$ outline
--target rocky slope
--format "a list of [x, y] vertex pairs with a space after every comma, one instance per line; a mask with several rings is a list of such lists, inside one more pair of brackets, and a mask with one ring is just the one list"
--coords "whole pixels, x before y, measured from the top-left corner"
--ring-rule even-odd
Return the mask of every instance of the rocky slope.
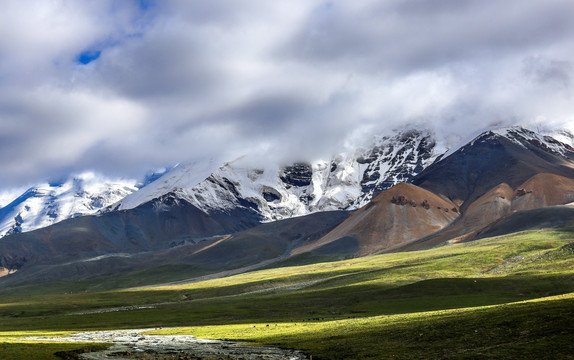
[[[122, 256], [148, 252], [152, 253], [168, 249], [197, 244], [214, 236], [232, 233], [250, 228], [261, 223], [258, 214], [247, 209], [235, 209], [231, 212], [206, 214], [192, 205], [178, 198], [177, 194], [170, 193], [134, 209], [72, 218], [47, 227], [28, 232], [14, 234], [0, 239], [0, 267], [12, 271], [25, 267], [63, 265], [72, 262], [93, 261], [99, 257]], [[71, 276], [74, 271], [69, 274], [62, 273], [61, 276]]]
[[[259, 267], [287, 258], [295, 247], [319, 239], [348, 217], [348, 212], [324, 212], [258, 225], [245, 223], [246, 214], [235, 213], [231, 216], [208, 216], [191, 205], [180, 202], [178, 211], [156, 212], [141, 208], [94, 216], [86, 216], [65, 221], [49, 227], [0, 239], [0, 268], [4, 273], [13, 272], [10, 276], [0, 277], [0, 287], [23, 282], [78, 279], [102, 275], [149, 270], [153, 279], [154, 268], [165, 267], [160, 273], [165, 274], [167, 266], [175, 269], [172, 274], [167, 275], [170, 280], [183, 280], [187, 277], [223, 273], [229, 274]], [[148, 284], [145, 274], [132, 278], [131, 286]], [[234, 218], [244, 218], [243, 223], [233, 223]]]

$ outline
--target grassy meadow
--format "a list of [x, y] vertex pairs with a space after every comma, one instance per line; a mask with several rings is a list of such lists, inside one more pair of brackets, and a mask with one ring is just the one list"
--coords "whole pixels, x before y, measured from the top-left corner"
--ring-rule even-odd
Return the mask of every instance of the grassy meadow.
[[[21, 349], [35, 356], [0, 357], [8, 359], [57, 359], [53, 354], [58, 345], [78, 348], [78, 344], [25, 344], [17, 338], [29, 335], [88, 330], [164, 327], [155, 333], [170, 334], [192, 334], [200, 337], [241, 340], [303, 350], [315, 359], [524, 359], [574, 359], [574, 237], [570, 228], [563, 229], [531, 231], [461, 244], [454, 244], [423, 251], [400, 253], [297, 266], [297, 258], [268, 269], [213, 280], [184, 284], [88, 292], [95, 280], [20, 286], [0, 292], [0, 355]], [[300, 263], [309, 263], [309, 258], [302, 258]], [[112, 308], [120, 311], [100, 311]]]

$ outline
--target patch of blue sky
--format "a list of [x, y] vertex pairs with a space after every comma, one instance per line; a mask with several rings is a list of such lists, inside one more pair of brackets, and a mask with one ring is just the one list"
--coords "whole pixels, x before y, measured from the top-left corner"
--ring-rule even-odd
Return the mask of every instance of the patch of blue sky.
[[82, 65], [86, 65], [96, 60], [100, 57], [101, 53], [101, 50], [89, 49], [84, 51], [77, 55], [76, 60], [77, 63]]
[[136, 0], [137, 3], [140, 9], [145, 10], [143, 11], [147, 10], [154, 5], [154, 1], [152, 0]]

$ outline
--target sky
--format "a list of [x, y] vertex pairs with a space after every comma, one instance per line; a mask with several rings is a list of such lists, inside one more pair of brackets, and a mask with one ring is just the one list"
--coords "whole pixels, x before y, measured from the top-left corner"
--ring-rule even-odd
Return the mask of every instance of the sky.
[[574, 2], [566, 0], [332, 0], [229, 0], [190, 1], [160, 0], [5, 0], [0, 3], [0, 189], [19, 187], [45, 179], [88, 170], [117, 177], [140, 177], [150, 169], [196, 160], [229, 161], [245, 153], [283, 161], [310, 160], [333, 153], [373, 135], [405, 127], [427, 128], [449, 141], [489, 126], [521, 124], [574, 128]]

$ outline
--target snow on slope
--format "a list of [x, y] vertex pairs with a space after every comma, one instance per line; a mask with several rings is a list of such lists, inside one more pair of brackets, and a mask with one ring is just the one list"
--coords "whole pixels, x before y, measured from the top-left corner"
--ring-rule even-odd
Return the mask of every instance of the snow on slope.
[[0, 209], [12, 202], [14, 200], [23, 193], [26, 189], [27, 188], [19, 188], [17, 189], [12, 189], [8, 191], [6, 191], [0, 192]]
[[574, 147], [574, 134], [568, 130], [567, 129], [563, 129], [561, 130], [551, 130], [542, 132], [543, 135], [549, 136], [561, 142], [570, 146]]
[[0, 237], [16, 233], [29, 231], [50, 225], [69, 218], [95, 213], [99, 210], [118, 201], [136, 190], [135, 181], [125, 180], [113, 180], [100, 177], [88, 172], [70, 178], [65, 181], [54, 184], [43, 184], [32, 187], [0, 209]]
[[122, 199], [106, 209], [104, 211], [124, 210], [131, 209], [149, 201], [171, 192], [186, 188], [192, 187], [204, 180], [213, 172], [218, 170], [213, 161], [197, 162], [185, 165], [179, 164], [170, 169], [166, 169], [165, 173], [156, 179], [146, 184], [136, 192]]
[[439, 159], [444, 159], [468, 145], [471, 145], [480, 138], [482, 139], [489, 136], [499, 136], [504, 137], [523, 147], [526, 142], [543, 148], [548, 151], [564, 155], [568, 151], [574, 151], [571, 147], [574, 146], [574, 134], [566, 130], [547, 130], [535, 132], [523, 126], [511, 126], [509, 127], [494, 127], [486, 128], [474, 133], [448, 150], [445, 154], [439, 157]]
[[506, 138], [522, 146], [526, 143], [528, 143], [544, 149], [549, 152], [565, 155], [574, 150], [566, 143], [556, 140], [554, 137], [541, 134], [535, 132], [525, 128], [516, 126], [514, 127], [509, 127], [493, 130], [492, 133]]
[[369, 146], [336, 155], [331, 158], [308, 163], [303, 162], [282, 166], [271, 164], [258, 168], [252, 168], [248, 157], [244, 157], [216, 168], [211, 164], [179, 165], [156, 180], [106, 210], [129, 209], [171, 192], [207, 213], [215, 211], [225, 211], [238, 207], [249, 207], [257, 210], [265, 221], [272, 221], [322, 211], [359, 208], [368, 202], [375, 195], [399, 182], [408, 181], [433, 162], [437, 155], [435, 151], [436, 143], [432, 134], [427, 131], [408, 130], [399, 132], [393, 136], [375, 137]]

